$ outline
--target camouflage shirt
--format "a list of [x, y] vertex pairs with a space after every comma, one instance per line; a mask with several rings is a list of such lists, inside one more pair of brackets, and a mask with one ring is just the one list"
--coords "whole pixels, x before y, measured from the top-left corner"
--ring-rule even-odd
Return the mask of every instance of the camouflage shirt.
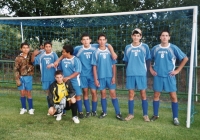
[[20, 76], [22, 76], [33, 75], [34, 73], [34, 67], [31, 61], [31, 57], [32, 53], [29, 53], [26, 58], [21, 55], [23, 54], [18, 55], [15, 60], [15, 64], [14, 68], [15, 78], [16, 80], [20, 78]]

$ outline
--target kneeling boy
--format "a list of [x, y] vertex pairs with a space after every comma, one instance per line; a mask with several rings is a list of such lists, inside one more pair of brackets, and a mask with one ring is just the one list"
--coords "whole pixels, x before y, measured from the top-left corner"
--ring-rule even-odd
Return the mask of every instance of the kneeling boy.
[[63, 75], [62, 71], [59, 70], [55, 72], [55, 77], [56, 81], [51, 84], [49, 90], [49, 100], [50, 106], [49, 111], [48, 111], [50, 115], [58, 114], [56, 120], [59, 121], [62, 119], [63, 110], [66, 109], [66, 110], [70, 110], [71, 108], [72, 114], [72, 121], [73, 119], [74, 123], [78, 123], [80, 122], [77, 116], [77, 109], [75, 96], [75, 92], [69, 79], [65, 84], [63, 81]]

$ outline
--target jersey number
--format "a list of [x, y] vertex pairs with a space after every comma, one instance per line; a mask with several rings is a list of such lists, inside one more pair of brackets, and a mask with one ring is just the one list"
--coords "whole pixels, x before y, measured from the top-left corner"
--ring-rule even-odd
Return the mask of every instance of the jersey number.
[[164, 58], [164, 53], [161, 53], [161, 58]]

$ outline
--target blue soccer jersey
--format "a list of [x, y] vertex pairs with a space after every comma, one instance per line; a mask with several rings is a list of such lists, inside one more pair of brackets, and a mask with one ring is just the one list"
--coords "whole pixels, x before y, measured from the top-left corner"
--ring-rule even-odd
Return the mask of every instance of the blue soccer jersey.
[[89, 48], [85, 48], [82, 44], [82, 46], [78, 46], [74, 48], [74, 55], [79, 58], [80, 62], [81, 60], [82, 68], [80, 76], [89, 76], [93, 75], [91, 62], [92, 58], [92, 53], [97, 49], [99, 45], [97, 44], [91, 44]]
[[98, 79], [111, 77], [113, 76], [112, 67], [116, 62], [116, 60], [113, 60], [111, 56], [110, 52], [107, 47], [105, 50], [101, 50], [98, 48], [92, 55], [92, 59], [91, 64], [97, 66], [97, 69]]
[[153, 67], [155, 71], [156, 71], [158, 76], [165, 77], [169, 76], [169, 73], [175, 69], [175, 64], [177, 59], [180, 60], [181, 60], [186, 57], [186, 53], [185, 55], [176, 45], [169, 43], [169, 46], [165, 47], [162, 47], [160, 44], [153, 47], [151, 51], [151, 56], [154, 61], [154, 65]]
[[[59, 70], [60, 68], [63, 72], [64, 77], [70, 76], [71, 75], [75, 72], [76, 72], [80, 73], [81, 71], [81, 67], [82, 69], [81, 63], [79, 59], [76, 57], [74, 56], [70, 59], [66, 58], [62, 59], [61, 63], [60, 61]], [[80, 81], [79, 76], [76, 77], [71, 79], [71, 83], [72, 81], [73, 86], [80, 86]]]
[[55, 80], [54, 75], [54, 74], [56, 70], [54, 67], [52, 67], [48, 69], [47, 66], [47, 65], [52, 64], [58, 59], [58, 57], [56, 53], [54, 52], [49, 53], [51, 54], [46, 54], [46, 52], [42, 52], [44, 53], [41, 53], [37, 56], [35, 57], [34, 64], [39, 64], [40, 66], [41, 75], [41, 79], [42, 83], [44, 81], [53, 81]]
[[124, 52], [124, 56], [123, 61], [125, 61], [127, 64], [126, 72], [126, 76], [146, 76], [147, 72], [146, 64], [146, 60], [151, 59], [149, 48], [147, 44], [143, 43], [142, 43], [138, 46], [134, 46], [131, 44], [127, 45]]

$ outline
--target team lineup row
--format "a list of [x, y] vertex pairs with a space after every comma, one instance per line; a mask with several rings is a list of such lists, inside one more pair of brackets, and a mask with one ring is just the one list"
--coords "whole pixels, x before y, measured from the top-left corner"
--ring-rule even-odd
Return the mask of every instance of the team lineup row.
[[[163, 90], [169, 92], [171, 99], [173, 119], [174, 125], [179, 125], [178, 114], [178, 102], [176, 92], [176, 80], [175, 75], [179, 73], [188, 60], [187, 56], [174, 44], [169, 43], [170, 38], [170, 34], [168, 30], [161, 31], [160, 37], [161, 43], [155, 46], [150, 51], [148, 45], [141, 42], [142, 32], [138, 27], [132, 31], [131, 37], [133, 42], [125, 47], [123, 60], [126, 66], [126, 87], [128, 90], [128, 117], [123, 118], [121, 114], [119, 105], [115, 90], [116, 86], [115, 80], [116, 74], [116, 60], [117, 56], [114, 51], [112, 46], [107, 43], [106, 35], [102, 33], [97, 37], [98, 44], [91, 44], [91, 39], [88, 33], [82, 34], [81, 39], [82, 45], [74, 48], [70, 45], [63, 46], [61, 57], [59, 59], [56, 53], [52, 51], [52, 45], [49, 41], [44, 43], [44, 48], [37, 50], [30, 54], [30, 49], [28, 43], [21, 43], [21, 49], [22, 53], [15, 58], [15, 77], [17, 85], [21, 95], [20, 99], [22, 107], [20, 111], [20, 114], [27, 112], [26, 105], [26, 97], [29, 105], [29, 114], [34, 114], [31, 92], [32, 88], [32, 77], [34, 70], [34, 65], [40, 65], [42, 89], [46, 91], [47, 99], [49, 109], [47, 115], [55, 115], [57, 116], [56, 120], [61, 120], [63, 114], [65, 114], [65, 111], [71, 109], [72, 113], [72, 119], [75, 123], [79, 123], [82, 118], [91, 116], [97, 116], [97, 90], [100, 90], [102, 111], [99, 118], [103, 118], [107, 116], [107, 109], [106, 88], [108, 88], [117, 119], [129, 121], [134, 118], [134, 101], [135, 89], [140, 90], [141, 100], [142, 100], [143, 118], [145, 122], [154, 121], [158, 119], [159, 105], [159, 99], [160, 95]], [[151, 74], [154, 76], [153, 83], [154, 96], [153, 103], [153, 115], [150, 120], [148, 116], [148, 103], [146, 95], [147, 81], [147, 69], [149, 69]], [[90, 109], [89, 92], [91, 92], [92, 98], [92, 109]], [[179, 67], [175, 70], [175, 64], [177, 59], [181, 61]], [[82, 91], [83, 93], [83, 103], [85, 107], [86, 115], [83, 114], [82, 103]], [[153, 65], [150, 64], [152, 60]]]

